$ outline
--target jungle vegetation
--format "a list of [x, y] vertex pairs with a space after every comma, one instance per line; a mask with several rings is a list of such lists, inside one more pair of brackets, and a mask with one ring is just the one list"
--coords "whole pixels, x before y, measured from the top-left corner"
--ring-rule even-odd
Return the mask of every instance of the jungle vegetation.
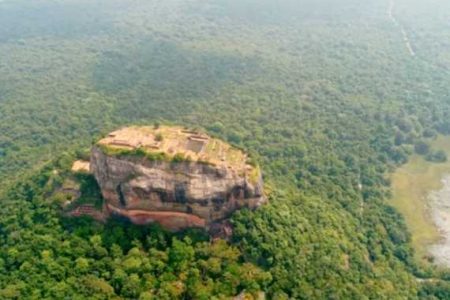
[[[406, 162], [414, 151], [438, 162], [446, 159], [438, 149], [429, 149], [430, 141], [438, 135], [450, 135], [450, 58], [448, 54], [450, 4], [444, 0], [395, 0], [394, 14], [409, 38], [416, 55], [412, 57], [405, 46], [401, 28], [387, 16], [390, 0], [231, 0], [171, 0], [161, 1], [139, 0], [3, 0], [0, 7], [0, 299], [221, 299], [245, 292], [256, 297], [261, 290], [270, 299], [447, 299], [450, 292], [450, 273], [416, 263], [404, 218], [389, 204], [390, 190], [389, 173]], [[260, 166], [270, 193], [270, 203], [254, 212], [242, 211], [233, 216], [234, 235], [232, 240], [212, 242], [200, 231], [171, 234], [156, 226], [136, 227], [115, 219], [104, 225], [86, 219], [63, 219], [49, 196], [52, 185], [60, 182], [53, 169], [64, 169], [102, 135], [121, 126], [133, 124], [149, 125], [156, 123], [205, 128], [208, 133], [248, 150]]]

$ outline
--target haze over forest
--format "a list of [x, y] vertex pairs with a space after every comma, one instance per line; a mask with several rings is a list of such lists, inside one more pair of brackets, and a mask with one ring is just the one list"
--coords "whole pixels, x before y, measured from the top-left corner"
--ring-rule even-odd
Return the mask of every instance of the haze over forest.
[[[449, 195], [440, 183], [450, 174], [448, 161], [450, 125], [450, 1], [443, 0], [113, 0], [0, 0], [0, 299], [226, 299], [239, 295], [271, 299], [450, 299], [450, 273], [447, 266], [438, 262], [450, 260], [449, 252], [433, 258], [433, 246], [441, 237], [421, 196], [398, 193], [397, 188], [411, 189], [398, 176], [392, 185], [390, 176], [406, 169], [419, 182], [430, 180], [420, 193]], [[112, 130], [133, 124], [144, 125], [162, 124], [194, 127], [247, 151], [261, 168], [269, 203], [254, 211], [242, 210], [232, 215], [233, 238], [213, 241], [201, 229], [172, 233], [156, 225], [138, 226], [116, 219], [103, 224], [87, 218], [68, 218], [61, 215], [57, 194], [67, 180], [73, 160], [88, 157], [91, 144]], [[102, 201], [98, 187], [90, 175], [80, 175], [82, 201]], [[431, 211], [438, 215], [448, 204], [443, 195]], [[414, 222], [422, 217], [430, 230], [422, 232]], [[423, 170], [433, 170], [433, 177]]]

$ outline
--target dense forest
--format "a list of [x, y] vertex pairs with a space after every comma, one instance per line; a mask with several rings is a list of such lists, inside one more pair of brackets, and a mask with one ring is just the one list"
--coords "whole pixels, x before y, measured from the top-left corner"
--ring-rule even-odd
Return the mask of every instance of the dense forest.
[[[3, 0], [0, 7], [0, 299], [222, 299], [243, 293], [256, 299], [264, 292], [268, 299], [449, 299], [450, 273], [414, 262], [409, 233], [400, 214], [389, 205], [390, 190], [388, 174], [415, 152], [437, 161], [446, 159], [438, 149], [430, 149], [427, 144], [439, 134], [450, 134], [450, 58], [448, 54], [450, 4], [443, 0], [396, 0], [392, 10], [395, 22], [389, 17], [390, 0], [257, 0], [168, 0], [164, 1], [134, 0]], [[64, 219], [49, 196], [52, 186], [59, 182], [54, 169], [66, 170], [73, 160], [84, 153], [100, 135], [124, 125], [157, 123], [197, 127], [249, 151], [262, 167], [270, 203], [253, 212], [243, 210], [233, 216], [234, 234], [231, 241], [210, 241], [203, 231], [193, 230], [172, 235], [157, 226], [137, 227], [115, 219], [104, 225], [88, 219]], [[407, 34], [414, 56], [406, 48], [403, 32]]]

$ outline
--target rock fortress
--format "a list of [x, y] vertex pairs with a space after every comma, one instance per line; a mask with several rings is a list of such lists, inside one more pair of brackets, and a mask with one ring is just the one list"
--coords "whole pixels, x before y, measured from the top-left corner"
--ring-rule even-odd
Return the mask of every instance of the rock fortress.
[[223, 225], [233, 212], [242, 208], [254, 209], [266, 202], [263, 187], [263, 181], [259, 167], [252, 163], [245, 152], [222, 141], [197, 131], [179, 127], [167, 126], [138, 127], [134, 126], [120, 129], [109, 134], [94, 145], [91, 150], [90, 162], [76, 161], [73, 166], [73, 171], [90, 171], [97, 181], [104, 199], [103, 208], [103, 216], [122, 216], [137, 224], [158, 223], [168, 230], [176, 231], [190, 227], [200, 227], [211, 231]]

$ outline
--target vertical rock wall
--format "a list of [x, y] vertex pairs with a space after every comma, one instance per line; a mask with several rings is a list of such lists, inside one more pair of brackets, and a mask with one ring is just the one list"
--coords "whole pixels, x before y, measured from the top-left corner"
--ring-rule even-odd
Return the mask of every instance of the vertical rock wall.
[[208, 227], [227, 218], [235, 211], [244, 207], [255, 208], [265, 202], [262, 179], [260, 174], [251, 180], [246, 172], [234, 170], [223, 165], [217, 167], [211, 164], [196, 162], [182, 162], [150, 161], [144, 157], [128, 156], [115, 156], [105, 154], [100, 147], [94, 146], [92, 150], [90, 168], [99, 184], [108, 209], [111, 213], [125, 216], [135, 223], [157, 222], [168, 229], [177, 230], [189, 227]]

